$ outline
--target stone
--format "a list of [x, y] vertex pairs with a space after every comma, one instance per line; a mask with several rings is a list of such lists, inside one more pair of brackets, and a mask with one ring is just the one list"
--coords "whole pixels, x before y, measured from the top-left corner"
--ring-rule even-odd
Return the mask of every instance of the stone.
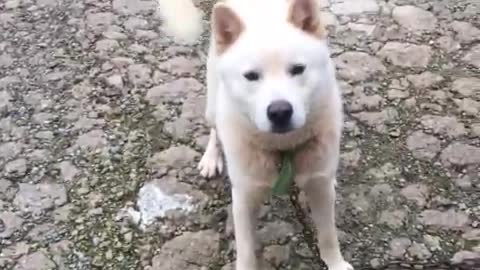
[[404, 67], [412, 67], [423, 68], [427, 67], [430, 61], [432, 55], [432, 51], [430, 47], [425, 45], [417, 45], [409, 43], [391, 42], [387, 42], [381, 50], [377, 54], [383, 59], [388, 61], [397, 66]]
[[456, 211], [453, 209], [445, 211], [433, 210], [425, 210], [419, 214], [418, 219], [422, 224], [426, 226], [430, 226], [442, 229], [451, 230], [456, 230], [465, 228], [470, 222], [469, 216], [462, 212]]
[[67, 201], [67, 194], [65, 186], [59, 184], [47, 183], [35, 184], [31, 184], [19, 183], [19, 190], [15, 197], [14, 202], [13, 200], [14, 205], [24, 212], [29, 212], [37, 216], [41, 214], [44, 211], [52, 209], [56, 207], [64, 205]]
[[0, 159], [9, 160], [13, 158], [14, 158], [21, 153], [23, 149], [23, 145], [19, 143], [15, 142], [5, 142], [7, 143], [0, 144]]
[[190, 121], [184, 118], [179, 118], [172, 122], [169, 122], [165, 123], [164, 127], [164, 131], [166, 132], [174, 138], [177, 139], [186, 138], [189, 133], [191, 131], [194, 124]]
[[420, 131], [416, 131], [410, 135], [407, 139], [406, 143], [408, 148], [412, 153], [415, 158], [428, 161], [433, 159], [438, 153], [441, 149], [441, 144], [439, 140], [435, 137], [424, 133]]
[[55, 269], [56, 265], [48, 258], [44, 251], [40, 250], [28, 255], [26, 255], [19, 259], [19, 260], [13, 270], [48, 270]]
[[430, 191], [429, 187], [423, 184], [410, 184], [404, 188], [400, 191], [401, 195], [405, 197], [408, 200], [413, 201], [420, 207], [424, 207], [426, 204]]
[[151, 84], [152, 81], [151, 76], [152, 73], [151, 68], [144, 64], [135, 64], [129, 66], [127, 71], [130, 82], [136, 86], [145, 86]]
[[461, 42], [462, 43], [469, 43], [478, 40], [480, 40], [480, 29], [477, 28], [470, 23], [466, 22], [459, 21], [455, 21], [450, 24], [450, 25], [452, 29], [455, 33], [455, 39]]
[[462, 59], [465, 62], [477, 68], [480, 68], [480, 44], [478, 44], [471, 48], [470, 51], [467, 52]]
[[27, 237], [30, 240], [42, 243], [48, 242], [58, 236], [58, 234], [57, 230], [58, 230], [54, 224], [50, 223], [44, 223], [34, 227], [28, 234]]
[[459, 78], [455, 80], [452, 84], [452, 86], [451, 91], [457, 93], [458, 93], [464, 97], [480, 97], [480, 78], [476, 78], [472, 77], [468, 78]]
[[437, 74], [428, 71], [422, 73], [413, 75], [409, 75], [406, 77], [409, 82], [416, 88], [424, 91], [433, 86], [435, 86], [444, 81], [443, 77]]
[[111, 52], [118, 48], [119, 48], [120, 45], [119, 45], [118, 41], [109, 39], [104, 39], [97, 41], [95, 47], [96, 51], [101, 52]]
[[476, 251], [477, 252], [473, 251], [463, 250], [455, 253], [451, 259], [451, 262], [454, 263], [461, 263], [467, 260], [476, 260], [480, 259], [480, 252]]
[[128, 31], [133, 31], [137, 29], [145, 29], [148, 25], [148, 21], [144, 19], [142, 19], [135, 17], [129, 17], [124, 23], [125, 29], [130, 30]]
[[410, 239], [401, 237], [403, 238], [395, 238], [391, 240], [389, 244], [390, 248], [390, 249], [389, 253], [391, 257], [398, 258], [403, 258], [404, 255], [412, 243]]
[[399, 117], [398, 112], [395, 108], [391, 107], [386, 107], [383, 111], [379, 112], [363, 112], [352, 114], [356, 117], [362, 122], [373, 128], [379, 132], [386, 132], [386, 125], [394, 123]]
[[159, 69], [170, 73], [177, 76], [192, 76], [196, 74], [201, 66], [201, 62], [197, 59], [193, 59], [182, 56], [178, 56], [170, 59], [164, 62], [159, 65]]
[[359, 32], [365, 34], [363, 35], [371, 36], [374, 32], [376, 27], [375, 25], [367, 24], [352, 23], [348, 23], [347, 25], [348, 29], [349, 29], [354, 32]]
[[117, 31], [113, 30], [108, 30], [104, 32], [103, 31], [103, 35], [106, 39], [117, 40], [124, 40], [128, 38], [129, 37], [120, 31], [122, 30]]
[[282, 221], [277, 221], [275, 222], [269, 222], [264, 225], [259, 231], [258, 235], [261, 243], [268, 244], [275, 244], [279, 243], [281, 244], [285, 242], [287, 238], [293, 235], [295, 231], [293, 225], [289, 223]]
[[152, 270], [195, 270], [210, 266], [215, 263], [220, 251], [220, 235], [212, 230], [205, 230], [207, 231], [191, 232], [186, 232], [179, 236], [165, 243], [160, 249], [158, 255], [154, 256], [152, 260]]
[[442, 36], [436, 40], [436, 43], [440, 48], [449, 53], [452, 52], [459, 50], [461, 47], [461, 45], [451, 37], [449, 36]]
[[47, 6], [48, 8], [48, 6], [52, 7], [58, 4], [59, 0], [38, 0], [36, 1], [37, 5], [42, 7]]
[[478, 116], [480, 113], [480, 102], [467, 98], [463, 98], [465, 99], [455, 99], [454, 101], [456, 105], [457, 105], [460, 112], [470, 116]]
[[386, 68], [379, 59], [366, 53], [349, 51], [342, 54], [335, 58], [335, 62], [337, 70], [339, 77], [344, 79], [352, 81], [363, 81], [371, 78], [376, 75], [386, 73]]
[[380, 107], [384, 102], [384, 100], [382, 96], [378, 95], [366, 95], [362, 93], [364, 92], [358, 92], [354, 90], [355, 95], [352, 98], [352, 102], [346, 106], [348, 106], [350, 112], [358, 112], [366, 110], [372, 110], [379, 109]]
[[377, 184], [372, 187], [370, 191], [370, 196], [374, 198], [385, 197], [391, 195], [393, 191], [392, 187], [388, 184], [382, 183], [384, 184]]
[[396, 89], [389, 89], [387, 93], [387, 97], [392, 100], [397, 99], [405, 99], [409, 97], [410, 95], [411, 94], [407, 91], [404, 91]]
[[[12, 182], [8, 180], [0, 178], [0, 200], [5, 199], [10, 200], [14, 194], [11, 194], [15, 192], [15, 189]], [[0, 208], [1, 210], [1, 206]]]
[[157, 5], [156, 1], [150, 0], [113, 0], [112, 2], [112, 6], [115, 11], [120, 14], [125, 15], [132, 15], [154, 11], [158, 8], [158, 3]]
[[287, 262], [289, 258], [290, 254], [290, 248], [287, 246], [275, 245], [271, 245], [273, 246], [269, 246], [265, 247], [264, 252], [264, 256], [266, 261], [270, 262], [273, 266], [278, 267]]
[[469, 190], [472, 186], [472, 182], [469, 176], [467, 175], [464, 176], [460, 178], [455, 179], [454, 182], [456, 186], [463, 190]]
[[426, 128], [430, 130], [435, 134], [445, 136], [451, 138], [455, 138], [461, 136], [466, 135], [467, 132], [464, 125], [460, 122], [455, 117], [449, 116], [423, 115], [420, 119], [421, 124]]
[[28, 253], [30, 249], [30, 245], [23, 241], [22, 242], [18, 242], [2, 250], [2, 255], [0, 255], [0, 257], [7, 257], [11, 259], [17, 260], [22, 256]]
[[21, 159], [14, 160], [6, 164], [4, 170], [7, 177], [12, 178], [17, 178], [25, 176], [27, 171], [27, 163], [26, 159], [21, 158]]
[[0, 238], [7, 238], [11, 237], [14, 232], [22, 230], [22, 227], [24, 220], [16, 214], [12, 212], [5, 211], [1, 210], [3, 211], [0, 211], [0, 228], [2, 228], [2, 230], [0, 230]]
[[6, 91], [0, 91], [0, 113], [7, 110], [12, 107], [12, 103], [11, 102], [12, 98], [10, 94]]
[[147, 162], [147, 166], [154, 169], [169, 168], [176, 168], [178, 169], [191, 166], [194, 162], [194, 160], [200, 156], [200, 153], [185, 145], [180, 145], [171, 147], [161, 152], [154, 154]]
[[208, 201], [208, 196], [202, 192], [187, 184], [179, 182], [174, 179], [165, 176], [164, 178], [155, 180], [143, 186], [139, 191], [137, 204], [140, 212], [140, 223], [141, 228], [145, 228], [153, 223], [158, 218], [164, 218], [181, 219], [190, 216], [199, 210], [203, 209]]
[[472, 229], [466, 232], [462, 235], [462, 238], [469, 241], [480, 241], [480, 229]]
[[206, 99], [205, 96], [199, 97], [195, 95], [189, 95], [184, 101], [181, 108], [182, 114], [181, 112], [181, 117], [192, 121], [193, 123], [198, 121], [202, 121], [204, 116], [205, 110]]
[[480, 123], [474, 123], [476, 124], [472, 124], [470, 128], [471, 128], [471, 134], [474, 136], [480, 137]]
[[397, 229], [403, 226], [404, 223], [406, 218], [406, 212], [403, 210], [392, 210], [394, 211], [389, 210], [385, 210], [380, 214], [379, 223], [384, 224], [385, 224], [393, 229]]
[[86, 22], [87, 26], [91, 28], [94, 31], [102, 32], [108, 29], [108, 28], [113, 22], [114, 16], [112, 13], [108, 12], [100, 12], [98, 13], [93, 13], [87, 14], [85, 22]]
[[420, 243], [414, 242], [408, 249], [408, 251], [409, 255], [420, 260], [426, 260], [432, 257], [432, 254], [425, 245]]
[[435, 16], [430, 12], [424, 10], [420, 8], [413, 6], [407, 5], [405, 6], [398, 6], [393, 9], [392, 14], [393, 19], [399, 24], [403, 27], [409, 30], [416, 31], [431, 31], [436, 28], [437, 20]]
[[354, 150], [347, 152], [342, 152], [340, 156], [340, 161], [342, 165], [343, 166], [347, 168], [356, 168], [361, 158], [361, 150], [359, 149], [354, 149]]
[[8, 54], [4, 53], [2, 54], [0, 54], [0, 68], [7, 68], [11, 66], [14, 62], [13, 58]]
[[366, 13], [378, 13], [380, 8], [375, 0], [336, 0], [331, 2], [331, 9], [334, 14], [339, 15], [352, 15]]
[[19, 7], [20, 5], [20, 0], [9, 0], [7, 1], [6, 1], [5, 5], [4, 5], [6, 9], [15, 9]]
[[78, 170], [71, 162], [67, 161], [64, 161], [57, 165], [60, 170], [60, 174], [63, 181], [68, 182], [72, 181], [74, 179], [78, 172]]
[[114, 88], [120, 89], [124, 87], [122, 76], [119, 74], [115, 74], [113, 75], [108, 77], [106, 80], [107, 85], [108, 85]]
[[105, 147], [107, 144], [106, 135], [102, 130], [98, 129], [94, 130], [92, 130], [79, 136], [76, 141], [74, 147], [74, 148], [78, 148], [84, 150], [96, 150]]
[[437, 236], [433, 236], [427, 234], [423, 236], [423, 239], [427, 247], [432, 251], [438, 251], [442, 250], [441, 243], [440, 245], [441, 238]]
[[146, 98], [149, 103], [153, 105], [157, 105], [163, 102], [174, 101], [178, 102], [184, 98], [191, 92], [197, 92], [201, 90], [203, 86], [198, 80], [191, 78], [181, 78], [174, 81], [163, 84], [149, 89], [146, 95]]
[[474, 165], [480, 163], [480, 148], [458, 142], [454, 142], [445, 148], [442, 152], [440, 158], [444, 164], [449, 165], [465, 166], [466, 165]]
[[379, 167], [374, 167], [368, 170], [367, 174], [377, 179], [381, 180], [390, 179], [394, 179], [400, 175], [400, 168], [396, 165], [393, 164], [389, 162], [388, 162]]

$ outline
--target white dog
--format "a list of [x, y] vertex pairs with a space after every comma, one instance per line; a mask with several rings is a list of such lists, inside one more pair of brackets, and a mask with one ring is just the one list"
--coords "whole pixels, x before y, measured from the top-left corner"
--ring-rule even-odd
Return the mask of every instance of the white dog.
[[[258, 209], [279, 175], [278, 165], [286, 151], [291, 154], [295, 182], [306, 194], [316, 226], [321, 257], [330, 270], [353, 270], [352, 266], [344, 260], [339, 248], [334, 215], [336, 174], [339, 157], [339, 148], [343, 118], [341, 96], [337, 85], [333, 64], [329, 54], [324, 26], [320, 21], [316, 0], [227, 0], [215, 4], [212, 12], [210, 49], [207, 64], [207, 95], [206, 118], [211, 127], [209, 143], [199, 165], [200, 173], [208, 178], [224, 170], [220, 143], [225, 154], [228, 173], [232, 183], [233, 213], [237, 255], [236, 270], [258, 270], [259, 266], [255, 253], [255, 229]], [[166, 21], [167, 30], [176, 37], [184, 41], [193, 41], [201, 31], [201, 16], [190, 0], [159, 0], [161, 13]]]

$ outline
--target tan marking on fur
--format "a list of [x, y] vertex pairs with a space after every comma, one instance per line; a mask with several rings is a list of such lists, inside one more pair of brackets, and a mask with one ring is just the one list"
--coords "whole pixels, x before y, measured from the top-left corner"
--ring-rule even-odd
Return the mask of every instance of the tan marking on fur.
[[317, 2], [314, 0], [290, 0], [291, 2], [288, 14], [287, 21], [303, 31], [308, 34], [319, 39], [324, 39], [327, 35], [325, 26], [321, 22], [319, 10]]
[[266, 51], [264, 54], [265, 56], [263, 60], [265, 64], [265, 72], [266, 74], [276, 76], [281, 75], [285, 73], [285, 63], [282, 62], [281, 56], [278, 52], [270, 51]]
[[214, 7], [212, 12], [211, 27], [212, 36], [216, 44], [216, 51], [217, 55], [221, 55], [223, 53], [234, 43], [243, 32], [245, 30], [245, 26], [243, 22], [240, 18], [229, 6], [224, 3], [217, 3]]

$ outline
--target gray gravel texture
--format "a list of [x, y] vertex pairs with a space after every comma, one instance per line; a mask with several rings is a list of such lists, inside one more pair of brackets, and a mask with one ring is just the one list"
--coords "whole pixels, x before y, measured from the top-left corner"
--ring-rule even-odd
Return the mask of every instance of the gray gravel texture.
[[[8, 270], [79, 269], [231, 270], [235, 252], [230, 213], [229, 183], [224, 176], [209, 181], [201, 179], [195, 167], [206, 143], [208, 128], [204, 125], [206, 36], [195, 46], [176, 45], [163, 33], [156, 2], [152, 0], [1, 0], [0, 5], [0, 268]], [[446, 262], [480, 258], [480, 3], [476, 0], [323, 0], [322, 14], [330, 34], [330, 42], [345, 100], [346, 119], [339, 176], [337, 221], [344, 255], [357, 269], [378, 268], [400, 260], [407, 267], [420, 267], [424, 263]], [[314, 241], [308, 220], [299, 219], [307, 210], [300, 193], [297, 209], [286, 199], [269, 200], [262, 208], [258, 233], [266, 269], [321, 269], [321, 264], [311, 247]], [[197, 1], [208, 15], [212, 1]]]

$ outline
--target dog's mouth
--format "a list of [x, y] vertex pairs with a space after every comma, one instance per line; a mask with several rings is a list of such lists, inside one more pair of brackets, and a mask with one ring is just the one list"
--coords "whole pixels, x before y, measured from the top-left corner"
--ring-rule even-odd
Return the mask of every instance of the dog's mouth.
[[273, 126], [271, 129], [271, 133], [278, 134], [286, 134], [291, 132], [295, 130], [292, 125], [287, 125], [285, 126]]

